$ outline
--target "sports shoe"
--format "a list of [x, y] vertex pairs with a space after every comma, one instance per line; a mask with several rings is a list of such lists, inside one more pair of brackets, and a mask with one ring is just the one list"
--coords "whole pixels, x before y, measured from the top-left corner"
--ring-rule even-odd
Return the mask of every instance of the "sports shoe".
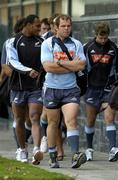
[[87, 161], [92, 161], [93, 159], [93, 154], [94, 150], [92, 148], [88, 148], [85, 153], [86, 155]]
[[32, 163], [33, 165], [37, 165], [41, 163], [40, 162], [43, 158], [43, 153], [37, 149], [38, 150], [34, 150], [33, 152]]
[[112, 162], [117, 161], [118, 159], [118, 148], [114, 147], [113, 146], [109, 153], [109, 161]]
[[48, 146], [47, 137], [45, 136], [43, 136], [41, 140], [40, 151], [44, 153], [46, 153], [48, 150]]
[[30, 135], [27, 141], [28, 141], [28, 144], [33, 144], [33, 139], [32, 135]]
[[49, 161], [49, 164], [50, 168], [59, 168], [60, 167], [58, 161], [52, 162], [51, 158]]
[[16, 160], [22, 162], [28, 162], [28, 152], [24, 149], [19, 148], [18, 150], [17, 148], [16, 155]]
[[77, 153], [75, 153], [72, 158], [72, 166], [70, 167], [74, 168], [78, 168], [79, 167], [86, 162], [87, 158], [86, 159], [86, 154], [81, 152]]
[[50, 155], [49, 166], [52, 168], [59, 168], [60, 167], [58, 162], [57, 159], [57, 152], [52, 152], [48, 154]]

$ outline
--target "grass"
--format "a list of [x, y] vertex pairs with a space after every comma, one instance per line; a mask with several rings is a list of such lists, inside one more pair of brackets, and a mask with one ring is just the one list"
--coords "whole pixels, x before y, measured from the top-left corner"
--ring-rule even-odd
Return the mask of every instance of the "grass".
[[55, 173], [49, 172], [45, 170], [40, 169], [39, 167], [35, 167], [30, 164], [22, 163], [15, 160], [12, 160], [4, 158], [0, 156], [0, 180], [73, 180], [75, 179], [58, 173]]

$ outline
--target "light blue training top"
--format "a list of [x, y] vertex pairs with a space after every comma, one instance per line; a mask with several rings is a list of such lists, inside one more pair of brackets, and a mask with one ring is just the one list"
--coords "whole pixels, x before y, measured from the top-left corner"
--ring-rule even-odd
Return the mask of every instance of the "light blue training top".
[[33, 69], [28, 67], [27, 67], [22, 64], [19, 60], [19, 59], [18, 55], [17, 50], [14, 46], [14, 42], [15, 38], [11, 38], [7, 40], [5, 44], [6, 50], [6, 64], [10, 64], [8, 65], [13, 69], [14, 69], [19, 72], [24, 73], [29, 72]]
[[[58, 89], [68, 89], [72, 88], [77, 87], [76, 78], [76, 77], [74, 72], [64, 73], [60, 74], [52, 73], [47, 72], [46, 75], [45, 79], [44, 86], [51, 88]], [[52, 62], [55, 60], [53, 59], [60, 60], [67, 60], [67, 56], [66, 53], [63, 52], [60, 46], [56, 43], [55, 44], [53, 48], [52, 44], [52, 40], [53, 36], [47, 39], [42, 43], [41, 50], [41, 60], [42, 64], [46, 62]], [[70, 37], [64, 41], [65, 46], [67, 47], [69, 52], [74, 60], [75, 57], [79, 57], [81, 60], [85, 61], [86, 60], [81, 42], [71, 37]]]

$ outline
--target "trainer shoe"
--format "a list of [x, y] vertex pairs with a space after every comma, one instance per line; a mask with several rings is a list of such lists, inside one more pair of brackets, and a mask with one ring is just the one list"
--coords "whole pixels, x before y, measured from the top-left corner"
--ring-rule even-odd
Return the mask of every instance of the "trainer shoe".
[[32, 164], [35, 165], [41, 164], [40, 163], [40, 162], [43, 158], [43, 154], [40, 150], [39, 152], [39, 149], [35, 149], [37, 150], [33, 150]]
[[40, 151], [44, 153], [46, 153], [48, 150], [48, 146], [47, 137], [45, 136], [43, 136], [41, 140]]
[[28, 139], [28, 144], [33, 144], [33, 138], [31, 134]]
[[57, 152], [52, 152], [48, 154], [50, 155], [49, 166], [52, 168], [59, 168], [60, 167], [58, 162], [57, 159]]
[[113, 146], [109, 153], [109, 161], [112, 162], [117, 161], [118, 159], [118, 148], [114, 147]]
[[16, 160], [19, 161], [20, 161], [20, 152], [19, 154], [20, 148], [18, 148], [15, 153], [16, 153]]
[[86, 155], [87, 161], [92, 161], [93, 159], [93, 154], [94, 150], [92, 148], [88, 148], [85, 153]]
[[54, 162], [53, 163], [51, 159], [50, 158], [49, 163], [50, 168], [59, 168], [60, 167], [58, 161], [57, 160]]
[[19, 148], [18, 150], [17, 148], [16, 155], [16, 160], [22, 162], [28, 162], [28, 152], [24, 149]]
[[81, 152], [77, 153], [75, 153], [72, 158], [72, 166], [70, 167], [74, 168], [78, 168], [79, 167], [87, 161], [86, 154]]

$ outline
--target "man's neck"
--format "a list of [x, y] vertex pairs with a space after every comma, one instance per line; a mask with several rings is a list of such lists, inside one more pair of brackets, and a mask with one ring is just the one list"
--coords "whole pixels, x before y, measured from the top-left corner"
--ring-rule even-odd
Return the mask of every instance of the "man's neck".
[[28, 37], [31, 37], [32, 36], [26, 28], [23, 28], [22, 32], [23, 34], [24, 35]]
[[60, 39], [61, 39], [61, 40], [63, 43], [66, 38], [58, 35], [55, 36]]

